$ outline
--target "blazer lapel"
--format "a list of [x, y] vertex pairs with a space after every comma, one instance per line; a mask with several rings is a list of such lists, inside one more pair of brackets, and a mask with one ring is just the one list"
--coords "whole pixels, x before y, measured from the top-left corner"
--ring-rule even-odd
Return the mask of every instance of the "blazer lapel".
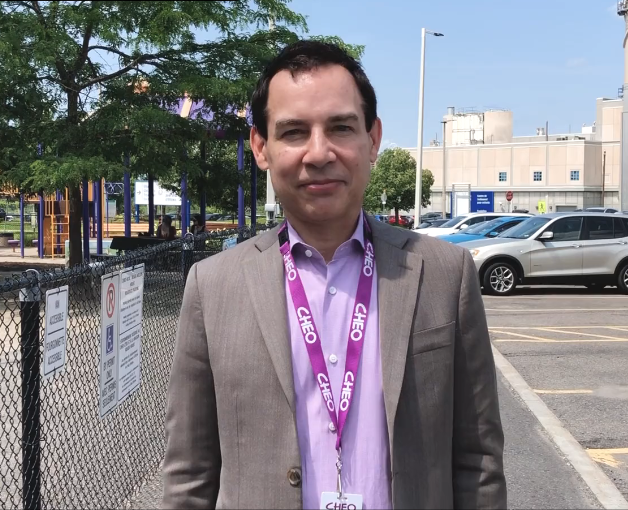
[[288, 326], [283, 262], [278, 248], [277, 229], [273, 229], [257, 238], [256, 245], [259, 252], [254, 253], [251, 262], [245, 265], [244, 273], [257, 321], [279, 380], [293, 413], [295, 412], [295, 401], [291, 347]]
[[374, 220], [369, 219], [374, 235], [374, 243], [378, 282], [378, 293], [380, 345], [384, 397], [391, 450], [393, 443], [394, 422], [398, 405], [404, 375], [412, 324], [416, 307], [422, 271], [423, 259], [419, 254], [403, 249], [412, 234], [402, 231], [397, 231]]

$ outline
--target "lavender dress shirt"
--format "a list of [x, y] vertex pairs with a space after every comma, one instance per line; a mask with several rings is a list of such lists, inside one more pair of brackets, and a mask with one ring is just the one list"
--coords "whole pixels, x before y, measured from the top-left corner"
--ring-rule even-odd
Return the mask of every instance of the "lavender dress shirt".
[[[385, 411], [379, 343], [379, 330], [377, 276], [375, 272], [365, 339], [353, 399], [342, 437], [342, 483], [344, 492], [362, 494], [364, 509], [391, 509], [389, 441]], [[362, 214], [353, 236], [338, 248], [329, 264], [314, 248], [305, 244], [293, 228], [288, 224], [291, 250], [308, 298], [315, 323], [320, 335], [335, 403], [339, 404], [341, 385], [344, 374], [349, 328], [363, 257], [363, 217]], [[335, 445], [336, 435], [315, 379], [286, 279], [287, 304], [291, 343], [296, 405], [296, 425], [302, 464], [303, 509], [319, 509], [321, 492], [335, 491], [337, 478]]]

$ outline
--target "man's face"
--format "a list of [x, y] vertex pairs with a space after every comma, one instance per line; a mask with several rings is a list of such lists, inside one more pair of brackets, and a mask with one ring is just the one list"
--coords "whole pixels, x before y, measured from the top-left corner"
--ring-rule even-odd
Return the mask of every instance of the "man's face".
[[357, 214], [362, 206], [364, 192], [370, 177], [370, 164], [376, 160], [382, 136], [381, 121], [377, 119], [370, 131], [366, 131], [361, 95], [351, 74], [341, 66], [331, 65], [293, 75], [288, 71], [282, 71], [275, 75], [270, 82], [267, 107], [268, 139], [264, 140], [254, 127], [251, 131], [251, 145], [259, 167], [270, 172], [274, 189], [287, 214], [305, 222], [333, 221]]

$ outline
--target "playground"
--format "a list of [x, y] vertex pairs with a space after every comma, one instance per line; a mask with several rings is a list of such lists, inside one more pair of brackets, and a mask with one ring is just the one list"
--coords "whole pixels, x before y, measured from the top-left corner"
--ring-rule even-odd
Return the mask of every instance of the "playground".
[[[112, 256], [119, 250], [114, 245], [124, 246], [126, 250], [149, 245], [160, 240], [156, 234], [159, 220], [165, 216], [170, 216], [178, 238], [184, 236], [190, 231], [193, 211], [188, 195], [188, 183], [185, 174], [181, 178], [179, 195], [162, 189], [152, 176], [131, 181], [130, 158], [128, 154], [124, 157], [126, 169], [123, 182], [89, 182], [85, 180], [81, 184], [82, 207], [82, 245], [83, 261], [88, 262], [93, 258]], [[5, 254], [12, 257], [48, 259], [67, 262], [69, 255], [69, 190], [59, 190], [51, 194], [42, 193], [26, 195], [14, 189], [0, 190], [0, 208], [4, 206], [4, 220], [0, 209], [0, 261]], [[198, 212], [194, 212], [206, 230], [243, 228], [249, 225], [256, 226], [259, 220], [257, 213], [257, 172], [255, 161], [251, 157], [251, 201], [247, 218], [243, 186], [239, 185], [237, 191], [237, 214], [231, 215], [216, 213], [208, 215], [206, 193], [201, 191]], [[182, 117], [201, 117], [211, 120], [213, 114], [204, 110], [202, 101], [195, 101], [186, 96], [180, 100], [174, 112]], [[234, 137], [237, 142], [237, 172], [244, 174], [244, 131]], [[251, 122], [249, 109], [239, 111], [230, 109], [229, 113], [245, 119], [250, 127]], [[122, 212], [118, 211], [117, 202], [120, 195], [123, 199]], [[217, 139], [225, 137], [220, 133], [214, 133]], [[117, 242], [122, 238], [127, 238], [124, 242]], [[134, 238], [143, 238], [137, 241], [130, 241]], [[252, 224], [251, 218], [257, 219]]]

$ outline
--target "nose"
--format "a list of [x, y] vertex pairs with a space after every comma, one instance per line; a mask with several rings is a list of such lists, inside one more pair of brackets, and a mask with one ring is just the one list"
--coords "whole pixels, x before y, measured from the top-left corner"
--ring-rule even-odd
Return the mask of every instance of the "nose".
[[318, 168], [323, 168], [328, 164], [336, 160], [336, 155], [333, 150], [333, 146], [330, 142], [323, 129], [313, 129], [311, 132], [303, 159], [303, 163]]

